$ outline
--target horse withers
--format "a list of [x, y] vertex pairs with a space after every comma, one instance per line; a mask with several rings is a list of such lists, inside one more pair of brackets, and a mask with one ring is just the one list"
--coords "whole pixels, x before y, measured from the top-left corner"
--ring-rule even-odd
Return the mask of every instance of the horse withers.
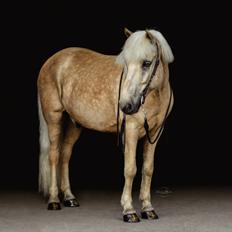
[[127, 39], [120, 54], [116, 56], [101, 54], [85, 48], [75, 47], [62, 50], [50, 57], [41, 68], [38, 79], [38, 106], [40, 125], [40, 149], [39, 172], [39, 190], [49, 197], [48, 204], [48, 210], [57, 210], [61, 208], [59, 193], [62, 193], [64, 206], [71, 207], [79, 206], [79, 203], [71, 190], [69, 178], [69, 162], [74, 144], [80, 136], [82, 128], [87, 128], [103, 132], [117, 132], [118, 124], [121, 125], [124, 119], [124, 136], [124, 173], [125, 181], [121, 199], [121, 203], [123, 210], [123, 219], [127, 222], [140, 222], [132, 203], [132, 188], [133, 180], [136, 174], [136, 148], [139, 139], [144, 138], [142, 177], [140, 193], [141, 206], [141, 218], [154, 219], [158, 218], [151, 203], [150, 190], [154, 164], [154, 154], [157, 142], [163, 129], [163, 123], [173, 107], [173, 96], [169, 81], [169, 70], [168, 65], [174, 58], [171, 49], [166, 40], [159, 31], [153, 30], [137, 31], [133, 33], [125, 29]]

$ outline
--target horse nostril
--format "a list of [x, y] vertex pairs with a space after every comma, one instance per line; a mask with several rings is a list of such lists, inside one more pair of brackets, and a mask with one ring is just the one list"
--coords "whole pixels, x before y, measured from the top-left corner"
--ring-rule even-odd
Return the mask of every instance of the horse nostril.
[[133, 112], [133, 105], [131, 103], [127, 103], [122, 109], [122, 111], [128, 114], [131, 114], [129, 113]]
[[133, 108], [131, 103], [128, 103], [126, 106], [127, 111], [130, 112], [132, 109]]

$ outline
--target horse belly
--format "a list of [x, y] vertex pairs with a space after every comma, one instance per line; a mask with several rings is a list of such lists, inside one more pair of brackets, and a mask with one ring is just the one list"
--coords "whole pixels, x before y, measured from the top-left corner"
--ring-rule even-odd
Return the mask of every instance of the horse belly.
[[114, 108], [109, 103], [103, 102], [99, 102], [93, 99], [91, 101], [87, 102], [83, 99], [79, 98], [76, 104], [70, 106], [68, 105], [65, 107], [67, 111], [72, 118], [74, 120], [79, 124], [84, 127], [95, 130], [105, 132], [116, 132], [116, 116]]

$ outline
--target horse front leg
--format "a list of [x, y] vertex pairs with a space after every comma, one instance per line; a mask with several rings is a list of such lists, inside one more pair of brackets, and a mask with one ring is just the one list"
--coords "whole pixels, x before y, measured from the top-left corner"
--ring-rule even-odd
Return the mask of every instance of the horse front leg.
[[144, 162], [143, 160], [142, 175], [142, 179], [140, 191], [140, 199], [142, 203], [141, 217], [144, 219], [158, 219], [158, 215], [155, 212], [153, 206], [152, 208], [151, 199], [151, 193], [150, 195], [151, 184], [154, 167], [154, 154], [157, 142], [153, 143], [155, 144], [150, 144], [146, 138], [144, 144], [143, 156]]
[[124, 176], [125, 180], [123, 192], [121, 198], [121, 204], [123, 208], [123, 220], [126, 222], [138, 222], [140, 221], [132, 204], [132, 187], [134, 178], [136, 174], [137, 169], [136, 164], [136, 150], [138, 138], [137, 133], [136, 134], [134, 130], [126, 130], [125, 152], [124, 157]]

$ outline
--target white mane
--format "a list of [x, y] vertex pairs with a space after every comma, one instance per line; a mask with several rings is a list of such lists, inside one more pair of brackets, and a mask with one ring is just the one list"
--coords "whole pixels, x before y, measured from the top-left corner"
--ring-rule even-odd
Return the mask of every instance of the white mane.
[[[146, 59], [146, 58], [151, 56], [152, 58], [156, 52], [156, 46], [153, 45], [146, 36], [146, 31], [136, 31], [136, 32], [130, 35], [124, 44], [122, 52], [117, 56], [116, 62], [121, 65], [125, 64], [125, 59], [126, 61], [141, 60]], [[160, 32], [155, 30], [149, 30], [153, 37], [154, 41], [158, 41], [159, 44], [161, 48], [161, 55], [163, 59], [163, 61], [167, 63], [171, 63], [174, 59], [174, 57], [170, 47], [166, 40]]]
[[151, 34], [152, 33], [159, 43], [161, 47], [161, 51], [163, 59], [165, 62], [170, 63], [174, 61], [174, 57], [171, 49], [168, 43], [162, 34], [158, 31], [154, 30], [150, 30]]

